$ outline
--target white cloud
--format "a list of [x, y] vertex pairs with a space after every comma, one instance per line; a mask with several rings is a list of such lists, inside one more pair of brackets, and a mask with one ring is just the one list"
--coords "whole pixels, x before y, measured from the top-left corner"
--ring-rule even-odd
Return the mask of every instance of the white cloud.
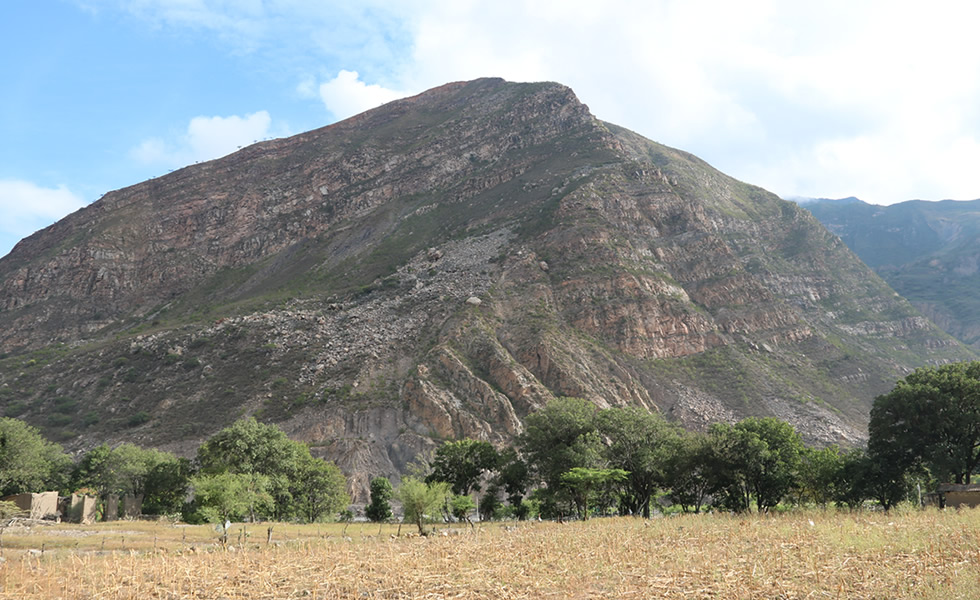
[[367, 84], [360, 80], [359, 75], [356, 71], [341, 70], [335, 78], [319, 86], [319, 95], [327, 109], [338, 121], [399, 98], [406, 97], [406, 93], [388, 89], [376, 84]]
[[[401, 89], [416, 92], [451, 81], [496, 75], [514, 81], [554, 80], [571, 86], [598, 117], [626, 126], [648, 137], [696, 153], [727, 173], [786, 195], [854, 195], [884, 203], [912, 198], [980, 197], [980, 170], [968, 166], [980, 144], [980, 52], [976, 49], [974, 29], [980, 18], [980, 5], [970, 0], [944, 0], [928, 6], [906, 0], [833, 0], [805, 3], [770, 0], [613, 0], [602, 3], [586, 0], [494, 0], [407, 0], [395, 3], [382, 0], [306, 2], [297, 0], [75, 0], [93, 6], [119, 9], [157, 26], [210, 32], [235, 52], [252, 52], [294, 70], [300, 97], [319, 99], [340, 119], [401, 96]], [[173, 155], [179, 144], [150, 139], [139, 152], [146, 156]]]
[[82, 198], [63, 185], [52, 188], [42, 187], [32, 182], [12, 179], [0, 180], [0, 256], [5, 255], [17, 241], [73, 212], [87, 204]]
[[188, 124], [186, 132], [169, 141], [158, 138], [148, 139], [132, 150], [132, 157], [145, 164], [157, 164], [173, 167], [183, 166], [198, 161], [209, 160], [223, 156], [259, 140], [270, 137], [272, 121], [268, 111], [260, 111], [242, 117], [233, 115], [228, 117], [194, 117]]
[[696, 153], [731, 174], [786, 195], [858, 195], [884, 204], [911, 198], [980, 197], [980, 170], [968, 167], [980, 142], [980, 59], [971, 31], [980, 16], [980, 5], [964, 1], [941, 2], [927, 10], [906, 2], [832, 0], [820, 3], [784, 3], [773, 0], [616, 2], [578, 4], [500, 0], [490, 3], [437, 0], [421, 8], [415, 22], [412, 61], [401, 86], [420, 90], [446, 81], [496, 75], [517, 81], [552, 80], [570, 85], [599, 117], [631, 128], [648, 137]]

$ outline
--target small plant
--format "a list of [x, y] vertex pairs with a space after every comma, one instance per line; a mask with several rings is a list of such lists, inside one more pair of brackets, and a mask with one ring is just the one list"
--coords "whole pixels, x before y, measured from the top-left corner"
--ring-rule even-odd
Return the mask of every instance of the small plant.
[[72, 423], [74, 419], [72, 416], [60, 413], [53, 413], [49, 415], [47, 420], [49, 425], [53, 427], [63, 427]]
[[135, 413], [128, 418], [127, 423], [128, 427], [134, 427], [142, 425], [150, 421], [151, 420], [151, 416], [148, 412], [144, 411], [140, 411]]
[[29, 409], [29, 405], [21, 401], [15, 401], [8, 404], [7, 405], [3, 412], [5, 417], [16, 417], [22, 415]]
[[0, 520], [6, 520], [20, 516], [25, 516], [24, 511], [17, 506], [14, 502], [4, 501], [0, 501]]

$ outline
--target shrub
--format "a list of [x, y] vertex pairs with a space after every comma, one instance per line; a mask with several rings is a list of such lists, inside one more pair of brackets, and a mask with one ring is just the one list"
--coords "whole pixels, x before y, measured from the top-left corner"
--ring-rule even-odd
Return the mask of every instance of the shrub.
[[151, 416], [148, 412], [144, 411], [140, 411], [128, 417], [127, 424], [130, 427], [134, 427], [142, 425], [150, 421], [151, 420]]

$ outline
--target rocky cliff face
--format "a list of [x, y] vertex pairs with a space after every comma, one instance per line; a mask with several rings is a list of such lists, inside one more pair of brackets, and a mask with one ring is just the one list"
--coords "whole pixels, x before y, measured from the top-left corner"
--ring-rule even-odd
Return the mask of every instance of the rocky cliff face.
[[753, 415], [776, 415], [796, 425], [811, 442], [859, 443], [872, 399], [911, 367], [973, 356], [912, 309], [806, 212], [760, 189], [730, 179], [690, 156], [595, 119], [568, 88], [555, 84], [512, 84], [490, 79], [444, 86], [311, 133], [265, 143], [116, 192], [20, 243], [0, 265], [0, 407], [5, 415], [29, 419], [73, 448], [121, 438], [183, 451], [244, 413], [275, 421], [351, 474], [358, 494], [374, 474], [397, 475], [414, 456], [447, 438], [469, 436], [503, 443], [521, 432], [523, 417], [556, 396], [582, 396], [600, 405], [640, 405], [691, 427]]

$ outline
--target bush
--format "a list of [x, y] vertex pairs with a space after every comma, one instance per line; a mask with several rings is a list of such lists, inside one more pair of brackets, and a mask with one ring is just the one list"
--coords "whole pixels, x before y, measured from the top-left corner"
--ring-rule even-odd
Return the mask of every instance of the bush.
[[13, 502], [0, 501], [0, 520], [4, 520], [20, 516], [24, 516], [27, 514]]
[[151, 416], [148, 412], [144, 411], [140, 411], [128, 417], [127, 424], [130, 427], [134, 427], [145, 424], [151, 420]]
[[390, 504], [390, 500], [393, 495], [393, 491], [390, 481], [384, 477], [375, 477], [370, 484], [370, 502], [365, 508], [365, 516], [370, 520], [374, 522], [382, 522], [386, 521], [392, 517], [392, 512]]

